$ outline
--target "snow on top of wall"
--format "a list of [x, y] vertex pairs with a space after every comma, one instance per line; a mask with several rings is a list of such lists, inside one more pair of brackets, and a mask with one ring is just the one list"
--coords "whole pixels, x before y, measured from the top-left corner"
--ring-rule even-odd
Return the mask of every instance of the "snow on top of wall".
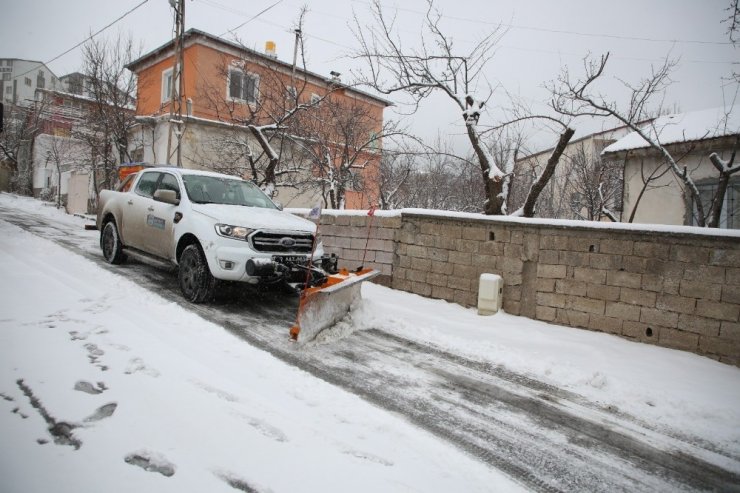
[[[617, 222], [618, 223], [608, 222], [520, 217], [511, 215], [505, 216], [500, 215], [490, 216], [480, 213], [460, 212], [428, 209], [407, 208], [392, 210], [377, 210], [374, 214], [378, 217], [399, 217], [405, 215], [415, 215], [453, 219], [484, 221], [495, 223], [502, 223], [570, 228], [578, 228], [598, 230], [613, 230], [641, 233], [647, 233], [684, 234], [719, 237], [740, 238], [740, 230], [709, 228], [694, 226], [689, 226], [654, 224], [644, 224]], [[323, 209], [321, 215], [344, 216], [367, 216], [368, 210], [345, 210]], [[284, 209], [291, 213], [304, 216], [308, 214], [309, 209], [291, 208]]]
[[[721, 107], [677, 114], [660, 116], [652, 124], [648, 124], [643, 128], [649, 136], [664, 145], [669, 144], [702, 140], [736, 134], [740, 132], [740, 105], [727, 108]], [[647, 141], [636, 132], [632, 132], [604, 149], [603, 154], [649, 147]]]

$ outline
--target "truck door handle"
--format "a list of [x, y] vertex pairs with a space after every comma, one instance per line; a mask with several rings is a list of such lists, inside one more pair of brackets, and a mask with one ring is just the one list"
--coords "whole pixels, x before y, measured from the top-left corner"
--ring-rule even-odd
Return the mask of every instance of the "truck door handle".
[[133, 201], [131, 200], [130, 199], [127, 203], [129, 204], [127, 205], [133, 205]]
[[151, 212], [154, 211], [154, 207], [153, 206], [149, 206], [147, 210]]

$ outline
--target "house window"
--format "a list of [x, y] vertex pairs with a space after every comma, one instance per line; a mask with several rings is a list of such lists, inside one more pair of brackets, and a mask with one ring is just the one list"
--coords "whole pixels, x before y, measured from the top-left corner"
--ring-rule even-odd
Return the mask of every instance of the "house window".
[[380, 139], [377, 132], [371, 131], [369, 135], [368, 146], [370, 150], [374, 151], [378, 151], [380, 148]]
[[258, 95], [259, 77], [254, 74], [247, 73], [237, 68], [230, 68], [228, 76], [228, 95], [230, 99], [235, 100], [245, 101], [249, 103], [256, 103]]
[[[726, 191], [720, 216], [719, 228], [728, 229], [740, 229], [740, 180], [733, 180], [728, 186]], [[717, 183], [705, 183], [703, 184], [697, 184], [705, 214], [706, 215], [710, 214], [711, 203], [717, 192]], [[692, 225], [696, 225], [697, 210], [694, 204], [693, 208]]]
[[31, 78], [27, 77], [26, 76], [24, 81], [25, 85], [30, 87], [32, 85], [32, 81]]
[[[6, 72], [2, 74], [3, 76], [3, 80], [11, 80], [11, 74], [10, 72]], [[29, 78], [28, 80], [30, 80]]]
[[39, 71], [37, 75], [37, 85], [36, 83], [37, 88], [44, 89], [45, 87], [45, 80], [44, 73], [43, 71]]
[[321, 98], [318, 94], [312, 93], [311, 96], [310, 100], [311, 104], [317, 104], [321, 99]]
[[286, 89], [286, 99], [293, 101], [297, 101], [297, 91], [295, 87], [293, 86], [287, 86]]
[[[162, 72], [162, 97], [161, 101], [165, 103], [170, 101], [172, 97], [172, 90], [173, 80], [174, 68], [170, 68]], [[174, 83], [179, 86], [179, 77]]]

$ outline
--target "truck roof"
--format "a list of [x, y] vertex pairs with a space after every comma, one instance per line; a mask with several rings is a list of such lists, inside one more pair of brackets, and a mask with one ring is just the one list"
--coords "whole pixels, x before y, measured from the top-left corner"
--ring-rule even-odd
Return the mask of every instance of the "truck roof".
[[213, 171], [183, 168], [167, 165], [152, 165], [154, 166], [140, 170], [139, 172], [155, 170], [162, 171], [160, 170], [165, 170], [181, 176], [186, 175], [191, 175], [210, 176], [223, 178], [245, 180], [241, 177], [236, 175], [230, 175]]

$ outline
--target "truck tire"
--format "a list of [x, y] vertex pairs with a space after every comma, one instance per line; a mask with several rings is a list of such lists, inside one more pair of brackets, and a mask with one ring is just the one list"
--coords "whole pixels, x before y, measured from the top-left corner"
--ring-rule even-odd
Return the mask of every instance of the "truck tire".
[[109, 264], [121, 264], [126, 258], [123, 252], [123, 246], [121, 242], [119, 233], [116, 224], [114, 220], [109, 220], [104, 225], [101, 231], [100, 243], [104, 258]]
[[207, 262], [203, 253], [198, 244], [191, 244], [184, 249], [179, 261], [179, 265], [178, 278], [181, 291], [185, 299], [193, 303], [199, 303], [210, 301], [214, 296], [216, 284], [216, 280], [210, 272]]

